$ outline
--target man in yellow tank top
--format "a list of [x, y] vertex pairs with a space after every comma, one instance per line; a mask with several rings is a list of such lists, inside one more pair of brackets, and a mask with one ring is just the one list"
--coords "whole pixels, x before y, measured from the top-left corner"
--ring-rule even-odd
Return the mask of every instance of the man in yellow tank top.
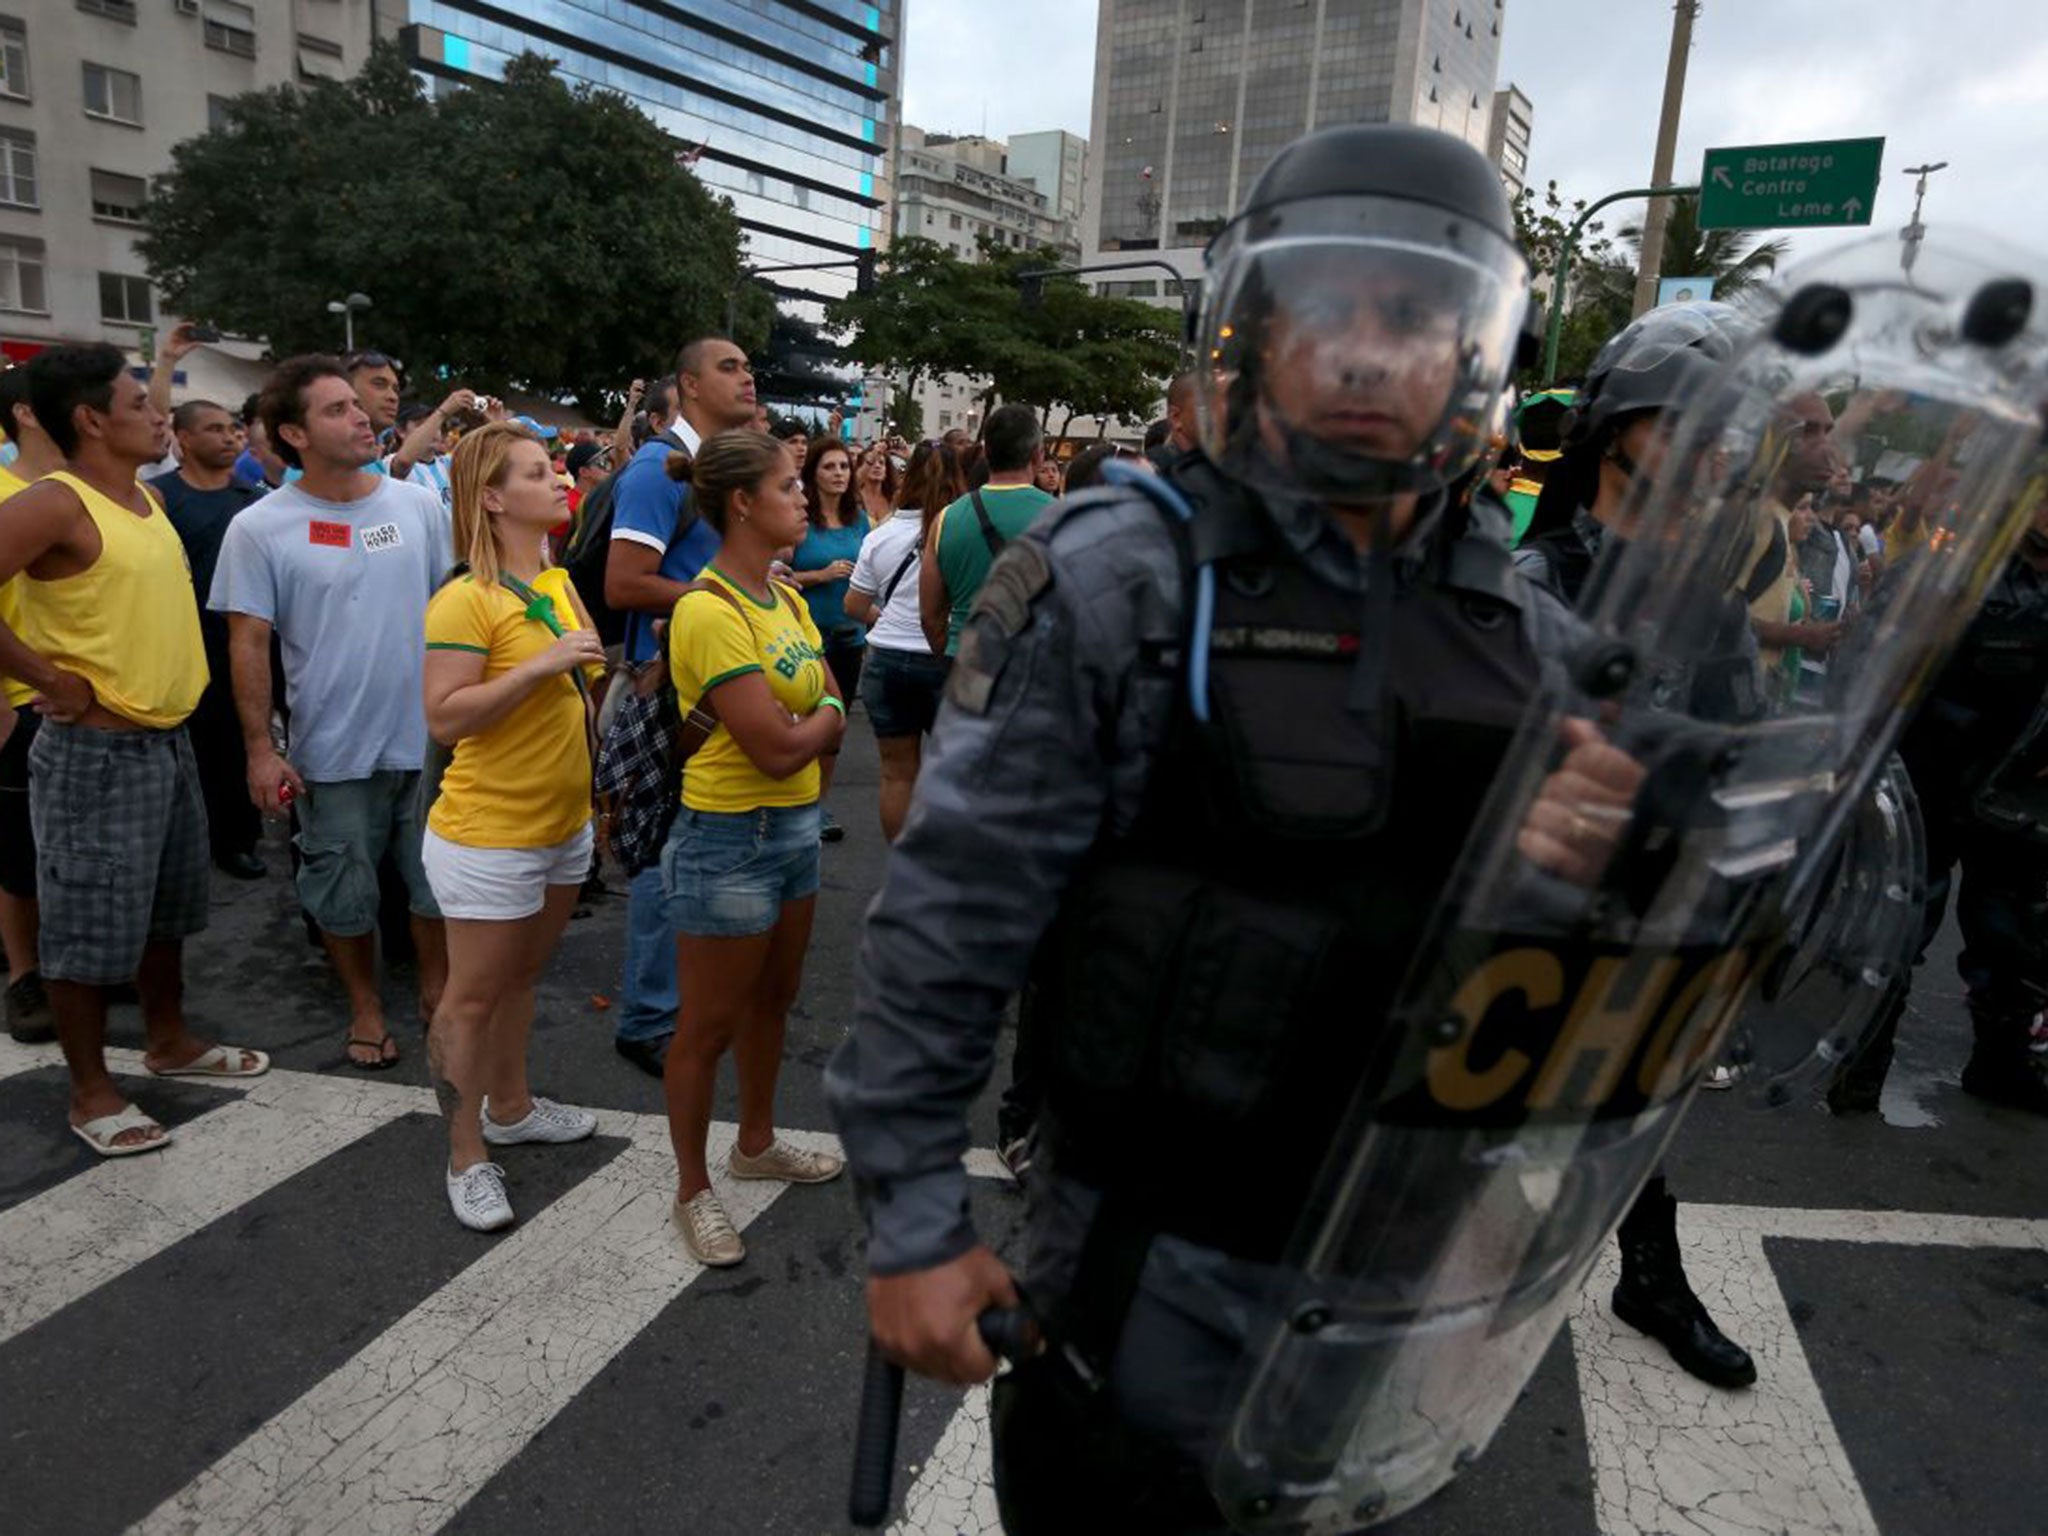
[[[34, 691], [26, 684], [0, 678], [5, 707], [0, 709], [0, 949], [4, 949], [8, 971], [4, 1016], [9, 1037], [21, 1044], [44, 1044], [56, 1037], [37, 957], [38, 914], [34, 840], [28, 807], [28, 754], [41, 719], [30, 703]], [[0, 371], [0, 432], [18, 451], [12, 465], [0, 472], [0, 503], [47, 473], [63, 468], [63, 458], [35, 420], [27, 398], [25, 366]], [[0, 585], [0, 622], [19, 626], [19, 598], [26, 580], [20, 576]]]
[[103, 1054], [107, 988], [133, 978], [140, 994], [147, 1035], [144, 1065], [159, 1076], [245, 1077], [268, 1070], [265, 1053], [209, 1043], [192, 1034], [182, 1013], [182, 940], [206, 925], [209, 857], [203, 804], [184, 722], [208, 681], [195, 600], [181, 543], [154, 497], [136, 482], [139, 470], [163, 456], [168, 426], [117, 348], [101, 345], [50, 349], [28, 367], [29, 402], [67, 467], [12, 497], [0, 522], [0, 584], [22, 575], [19, 629], [0, 622], [0, 673], [31, 685], [43, 724], [29, 753], [30, 800], [41, 898], [40, 962], [71, 1078], [70, 1124], [102, 1156], [125, 1156], [162, 1147], [170, 1134], [122, 1094], [107, 1072]]

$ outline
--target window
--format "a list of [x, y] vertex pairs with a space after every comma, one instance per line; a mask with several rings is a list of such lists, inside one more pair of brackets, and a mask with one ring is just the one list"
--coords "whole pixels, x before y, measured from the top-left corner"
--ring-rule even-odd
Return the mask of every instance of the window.
[[249, 58], [256, 57], [255, 17], [252, 7], [237, 0], [203, 0], [204, 41], [207, 48]]
[[75, 0], [80, 11], [133, 26], [136, 22], [136, 11], [135, 0]]
[[153, 324], [153, 312], [149, 284], [145, 278], [102, 272], [99, 276], [101, 318], [108, 322], [145, 325]]
[[953, 230], [960, 230], [963, 226], [963, 221], [961, 215], [954, 213], [949, 216], [949, 228]]
[[141, 126], [140, 94], [141, 82], [138, 75], [87, 62], [83, 66], [85, 112], [90, 116]]
[[92, 209], [95, 218], [124, 223], [141, 223], [147, 194], [147, 183], [143, 178], [95, 169], [90, 171]]
[[26, 100], [30, 95], [26, 30], [22, 21], [10, 16], [0, 16], [0, 94]]
[[207, 100], [208, 130], [217, 130], [226, 127], [230, 121], [229, 114], [230, 100], [225, 97], [209, 94]]
[[0, 127], [0, 203], [33, 209], [39, 206], [36, 175], [36, 147], [34, 133], [24, 130]]
[[339, 80], [346, 79], [342, 46], [337, 42], [300, 32], [297, 37], [298, 50], [297, 61], [300, 78], [321, 78]]
[[44, 244], [40, 240], [0, 235], [0, 310], [47, 312], [44, 278]]

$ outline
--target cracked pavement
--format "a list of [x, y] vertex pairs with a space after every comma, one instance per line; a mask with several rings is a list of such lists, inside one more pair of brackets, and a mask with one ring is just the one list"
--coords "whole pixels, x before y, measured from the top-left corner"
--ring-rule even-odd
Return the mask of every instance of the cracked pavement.
[[[151, 1533], [670, 1533], [840, 1532], [862, 1353], [859, 1235], [848, 1190], [732, 1184], [726, 1198], [751, 1252], [740, 1270], [704, 1275], [668, 1226], [673, 1173], [658, 1088], [609, 1049], [625, 912], [614, 898], [571, 926], [543, 987], [532, 1056], [536, 1089], [601, 1111], [599, 1136], [574, 1147], [506, 1150], [518, 1226], [494, 1239], [456, 1229], [440, 1189], [439, 1138], [417, 1027], [394, 1023], [406, 1055], [396, 1070], [370, 1078], [344, 1065], [340, 994], [297, 924], [276, 842], [268, 881], [215, 884], [215, 925], [191, 947], [189, 1003], [202, 1028], [273, 1051], [280, 1071], [245, 1085], [137, 1082], [137, 1096], [178, 1135], [165, 1154], [100, 1163], [63, 1130], [62, 1079], [54, 1048], [0, 1050], [0, 1442], [9, 1450], [0, 1526], [9, 1536]], [[1615, 1259], [1604, 1254], [1563, 1334], [1480, 1463], [1436, 1500], [1384, 1528], [1404, 1536], [1872, 1536], [2035, 1536], [2048, 1527], [2048, 1467], [2035, 1425], [2048, 1363], [2048, 1162], [2044, 1128], [1964, 1099], [1953, 1085], [1967, 1046], [1949, 932], [1924, 966], [1882, 1118], [1837, 1123], [1812, 1105], [1761, 1115], [1722, 1095], [1702, 1097], [1669, 1160], [1692, 1281], [1719, 1322], [1758, 1356], [1759, 1386], [1729, 1395], [1694, 1383], [1605, 1309]], [[788, 1043], [780, 1119], [800, 1140], [830, 1140], [818, 1078], [848, 1018], [856, 925], [881, 869], [871, 742], [855, 731], [833, 800], [848, 840], [826, 850], [818, 932]], [[994, 1536], [986, 1394], [913, 1385], [907, 1397], [891, 1530], [901, 1536]], [[998, 1246], [1013, 1243], [1019, 1204], [985, 1149], [970, 1160], [978, 1219]], [[400, 966], [386, 987], [394, 1021], [409, 1021], [410, 972]], [[129, 1008], [115, 1010], [112, 1042], [133, 1052], [140, 1031]], [[992, 1095], [976, 1109], [975, 1146], [994, 1142]]]

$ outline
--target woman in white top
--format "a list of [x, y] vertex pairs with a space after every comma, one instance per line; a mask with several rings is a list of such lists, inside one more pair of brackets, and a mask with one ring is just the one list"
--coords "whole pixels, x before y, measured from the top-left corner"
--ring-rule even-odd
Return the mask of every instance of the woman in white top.
[[916, 448], [905, 475], [899, 505], [891, 518], [875, 527], [861, 546], [844, 605], [848, 616], [869, 626], [868, 662], [861, 683], [861, 698], [876, 735], [881, 762], [880, 817], [885, 838], [893, 843], [902, 828], [921, 763], [922, 738], [933, 726], [949, 665], [946, 656], [932, 654], [919, 618], [919, 563], [929, 525], [946, 505], [966, 493], [965, 477], [956, 451], [942, 443], [927, 441]]

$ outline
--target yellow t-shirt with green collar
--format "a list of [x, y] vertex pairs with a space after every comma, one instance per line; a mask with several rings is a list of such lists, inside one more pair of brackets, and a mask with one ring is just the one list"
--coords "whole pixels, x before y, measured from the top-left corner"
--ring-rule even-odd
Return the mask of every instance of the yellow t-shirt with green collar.
[[[686, 715], [711, 688], [747, 673], [762, 673], [775, 700], [798, 719], [811, 715], [830, 688], [820, 635], [805, 605], [790, 588], [771, 583], [776, 600], [766, 605], [712, 566], [706, 566], [700, 579], [717, 582], [737, 599], [737, 605], [712, 591], [687, 592], [675, 606], [669, 632], [670, 667], [680, 707]], [[820, 798], [820, 770], [815, 760], [787, 779], [774, 779], [760, 771], [722, 723], [684, 764], [681, 800], [685, 808], [725, 814], [807, 805]]]
[[[563, 843], [592, 819], [591, 769], [583, 697], [569, 673], [546, 678], [494, 725], [457, 743], [428, 818], [429, 829], [451, 843], [480, 848], [537, 848]], [[426, 617], [426, 649], [471, 652], [484, 658], [486, 682], [552, 647], [556, 634], [506, 587], [465, 575], [443, 585], [430, 602]], [[548, 600], [563, 631], [581, 628], [565, 569], [548, 568], [530, 586]]]
[[[19, 637], [22, 629], [22, 602], [25, 578], [19, 574], [0, 585], [0, 621]], [[30, 702], [35, 690], [25, 682], [9, 677], [0, 680], [0, 689], [8, 708], [18, 708]], [[29, 483], [4, 466], [0, 466], [0, 505], [20, 491], [26, 489]]]

